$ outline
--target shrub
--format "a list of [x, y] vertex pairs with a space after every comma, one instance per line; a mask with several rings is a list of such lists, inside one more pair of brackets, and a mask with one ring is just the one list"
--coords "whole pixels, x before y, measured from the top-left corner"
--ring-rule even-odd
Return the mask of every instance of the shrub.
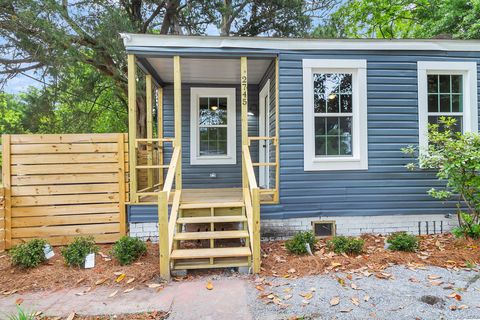
[[351, 237], [339, 236], [334, 236], [333, 239], [327, 242], [329, 249], [333, 251], [338, 254], [344, 253], [349, 254], [358, 254], [362, 252], [365, 241], [363, 239]]
[[389, 245], [388, 249], [395, 251], [400, 251], [413, 252], [417, 250], [418, 249], [419, 241], [417, 237], [413, 235], [410, 235], [405, 232], [398, 232], [391, 235], [387, 238], [387, 242]]
[[[480, 217], [480, 133], [459, 133], [456, 127], [456, 119], [448, 117], [440, 117], [439, 124], [429, 125], [428, 139], [429, 143], [427, 150], [418, 150], [418, 147], [410, 146], [402, 149], [403, 153], [413, 156], [418, 155], [418, 162], [405, 165], [409, 170], [422, 169], [433, 170], [437, 171], [437, 178], [446, 182], [445, 188], [438, 189], [432, 188], [427, 193], [437, 199], [442, 200], [453, 199], [457, 201], [457, 214], [459, 226], [453, 235], [471, 237], [477, 234], [472, 228], [479, 229]], [[471, 216], [471, 223], [465, 220]], [[468, 209], [463, 214], [464, 209]]]
[[307, 231], [303, 231], [305, 232], [299, 232], [295, 234], [293, 238], [286, 241], [285, 246], [288, 251], [295, 254], [303, 255], [308, 253], [308, 251], [306, 245], [307, 243], [313, 251], [313, 247], [317, 241], [313, 233], [314, 232]]
[[458, 238], [463, 237], [475, 239], [480, 239], [480, 223], [475, 223], [472, 216], [463, 212], [460, 212], [462, 222], [464, 223], [462, 224], [457, 227], [453, 228], [451, 232], [454, 236]]
[[84, 266], [85, 259], [88, 254], [93, 253], [97, 253], [99, 249], [95, 244], [95, 241], [92, 235], [88, 237], [76, 237], [71, 244], [66, 247], [62, 249], [61, 253], [67, 265], [72, 266], [80, 267]]
[[146, 253], [147, 249], [146, 244], [140, 239], [127, 236], [124, 236], [114, 244], [112, 250], [112, 255], [118, 260], [121, 265], [125, 265], [130, 264]]
[[32, 268], [37, 266], [45, 260], [44, 246], [48, 243], [44, 240], [34, 239], [26, 243], [20, 244], [12, 248], [9, 252], [13, 265], [18, 265], [25, 268]]

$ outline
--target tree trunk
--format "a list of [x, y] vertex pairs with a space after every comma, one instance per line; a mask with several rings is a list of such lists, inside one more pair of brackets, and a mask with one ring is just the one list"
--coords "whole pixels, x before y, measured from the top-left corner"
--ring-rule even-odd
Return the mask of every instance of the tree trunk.
[[230, 35], [231, 25], [233, 20], [232, 19], [233, 10], [232, 5], [232, 0], [224, 0], [224, 11], [222, 14], [222, 20], [220, 34], [222, 36], [228, 36]]

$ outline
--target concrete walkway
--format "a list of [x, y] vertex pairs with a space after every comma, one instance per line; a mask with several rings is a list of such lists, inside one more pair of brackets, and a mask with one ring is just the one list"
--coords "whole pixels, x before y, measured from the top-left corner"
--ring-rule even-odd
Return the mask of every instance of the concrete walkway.
[[213, 290], [206, 290], [206, 280], [199, 281], [175, 282], [160, 290], [143, 287], [123, 294], [124, 287], [113, 297], [109, 297], [117, 288], [100, 286], [94, 290], [82, 295], [76, 295], [83, 292], [86, 288], [65, 289], [53, 292], [43, 292], [14, 295], [0, 298], [0, 315], [8, 314], [15, 311], [15, 302], [19, 299], [23, 299], [22, 307], [29, 311], [42, 311], [44, 315], [67, 317], [72, 312], [83, 315], [91, 315], [135, 313], [150, 311], [170, 311], [169, 319], [195, 320], [200, 319], [240, 319], [245, 320], [252, 319], [247, 300], [247, 281], [233, 278], [213, 281]]

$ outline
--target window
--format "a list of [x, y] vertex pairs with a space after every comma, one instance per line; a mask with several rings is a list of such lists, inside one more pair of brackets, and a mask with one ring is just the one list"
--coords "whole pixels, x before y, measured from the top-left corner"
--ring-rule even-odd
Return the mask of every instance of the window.
[[476, 67], [476, 62], [428, 62], [420, 61], [418, 64], [418, 87], [419, 109], [419, 140], [420, 148], [425, 150], [428, 144], [428, 124], [439, 123], [439, 118], [443, 116], [457, 119], [456, 129], [460, 132], [476, 132], [478, 128], [477, 118], [478, 108], [477, 102]]
[[191, 88], [191, 135], [190, 152], [191, 164], [205, 165], [214, 164], [236, 164], [236, 158], [235, 116], [235, 88]]
[[316, 60], [304, 59], [303, 64], [304, 116], [304, 167], [305, 171], [326, 170], [349, 170], [368, 169], [367, 132], [366, 79], [366, 60]]

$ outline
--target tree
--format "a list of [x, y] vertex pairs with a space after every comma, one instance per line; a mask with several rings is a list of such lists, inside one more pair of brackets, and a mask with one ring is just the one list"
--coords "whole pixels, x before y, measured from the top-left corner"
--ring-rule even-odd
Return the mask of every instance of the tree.
[[[89, 2], [78, 0], [12, 0], [0, 2], [0, 81], [7, 81], [18, 74], [33, 72], [38, 80], [54, 87], [47, 89], [46, 95], [55, 99], [49, 100], [53, 105], [59, 102], [48, 92], [62, 93], [63, 102], [69, 99], [78, 104], [78, 87], [68, 87], [62, 83], [77, 85], [85, 84], [72, 81], [72, 67], [77, 68], [88, 67], [92, 78], [97, 78], [96, 82], [115, 86], [115, 90], [110, 96], [112, 100], [105, 102], [124, 106], [124, 115], [127, 109], [127, 75], [126, 54], [119, 33], [124, 32], [167, 34], [205, 34], [207, 27], [219, 26], [223, 35], [236, 35], [249, 36], [267, 34], [286, 36], [300, 36], [309, 30], [309, 14], [316, 14], [335, 0], [314, 0], [310, 1], [294, 0], [250, 1], [242, 0], [189, 0], [122, 0], [118, 1], [96, 0]], [[137, 95], [137, 104], [139, 136], [145, 136], [144, 92]], [[66, 93], [76, 91], [73, 95]], [[89, 95], [94, 101], [98, 99]]]
[[350, 0], [342, 6], [334, 13], [332, 18], [345, 28], [346, 35], [350, 37], [404, 38], [427, 38], [442, 37], [464, 39], [480, 39], [480, 0], [355, 0]]

